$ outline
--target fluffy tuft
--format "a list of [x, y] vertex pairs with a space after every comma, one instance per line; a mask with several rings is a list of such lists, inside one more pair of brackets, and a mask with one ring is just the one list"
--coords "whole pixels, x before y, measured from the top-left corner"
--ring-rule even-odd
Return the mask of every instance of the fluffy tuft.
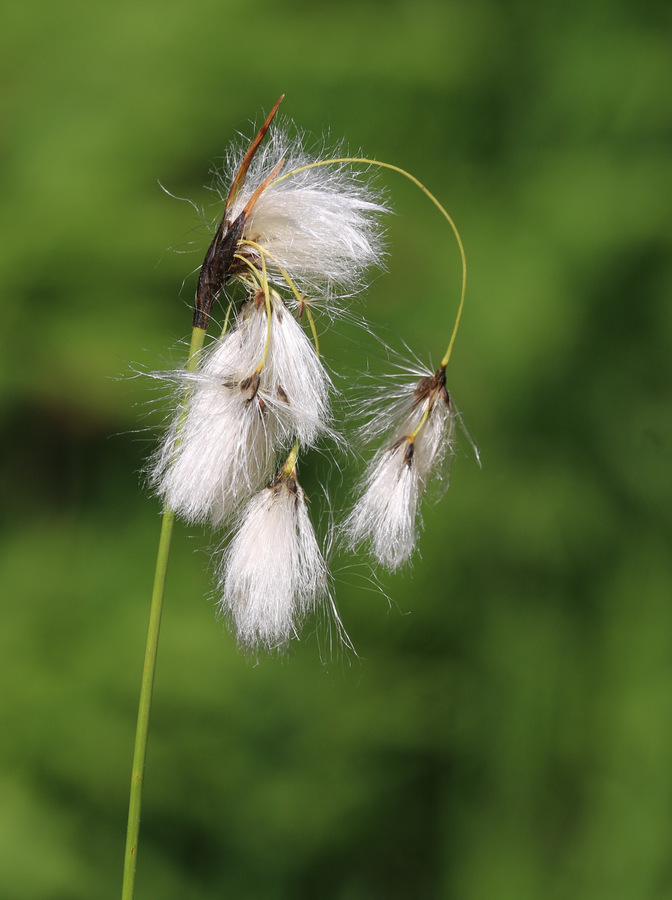
[[365, 544], [373, 557], [382, 565], [391, 570], [396, 569], [410, 557], [416, 542], [416, 514], [420, 488], [418, 468], [406, 459], [410, 444], [405, 441], [386, 450], [375, 459], [367, 472], [363, 486], [363, 493], [345, 523], [346, 536], [353, 545]]
[[[347, 163], [334, 163], [296, 171], [328, 157], [313, 156], [305, 150], [301, 136], [290, 136], [286, 128], [273, 124], [265, 142], [258, 150], [249, 168], [244, 185], [228, 213], [233, 222], [254, 193], [281, 160], [285, 161], [277, 177], [296, 172], [283, 180], [271, 184], [261, 192], [245, 224], [242, 239], [256, 241], [268, 254], [268, 269], [278, 277], [279, 271], [273, 260], [281, 265], [304, 293], [328, 299], [337, 296], [351, 296], [363, 287], [369, 267], [383, 266], [384, 258], [380, 216], [389, 211], [373, 188], [365, 172], [357, 172]], [[242, 152], [231, 153], [221, 180], [224, 186], [231, 182], [241, 162]]]
[[230, 618], [241, 646], [247, 649], [275, 649], [284, 646], [297, 631], [304, 618], [328, 593], [328, 573], [307, 512], [304, 492], [293, 477], [281, 477], [253, 497], [245, 508], [232, 540], [226, 550], [219, 570], [220, 610]]
[[390, 402], [364, 429], [364, 434], [376, 436], [392, 427], [391, 436], [370, 463], [360, 485], [360, 497], [345, 522], [344, 531], [346, 542], [352, 547], [365, 546], [378, 563], [391, 570], [395, 570], [409, 559], [416, 545], [419, 528], [419, 503], [430, 480], [440, 470], [442, 462], [453, 454], [455, 419], [449, 396], [445, 390], [443, 369], [433, 374], [425, 373], [421, 379], [390, 398]]

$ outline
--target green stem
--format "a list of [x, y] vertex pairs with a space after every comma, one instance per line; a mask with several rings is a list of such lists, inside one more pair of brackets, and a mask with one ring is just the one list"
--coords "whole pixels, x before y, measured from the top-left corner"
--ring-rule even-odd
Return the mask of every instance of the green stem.
[[[143, 783], [150, 713], [161, 619], [170, 547], [175, 515], [173, 511], [166, 507], [163, 513], [150, 610], [149, 622], [139, 703], [131, 781], [122, 895], [122, 900], [133, 900], [134, 888]], [[187, 368], [189, 372], [195, 370], [199, 352], [204, 342], [205, 330], [198, 328], [193, 328]]]
[[146, 752], [149, 720], [161, 618], [169, 552], [175, 514], [169, 510], [165, 510], [163, 514], [149, 622], [138, 714], [132, 771], [122, 894], [122, 900], [129, 900], [133, 897], [143, 782]]

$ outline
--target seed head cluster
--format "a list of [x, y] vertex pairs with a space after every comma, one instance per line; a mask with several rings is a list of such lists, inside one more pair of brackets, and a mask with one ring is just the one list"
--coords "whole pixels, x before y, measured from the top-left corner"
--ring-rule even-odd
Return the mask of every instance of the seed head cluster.
[[[331, 408], [335, 389], [320, 357], [313, 311], [326, 312], [329, 322], [339, 310], [339, 301], [358, 293], [384, 258], [382, 218], [389, 208], [371, 184], [369, 161], [309, 154], [302, 139], [274, 121], [279, 100], [249, 148], [231, 150], [218, 185], [226, 206], [200, 271], [194, 306], [194, 338], [188, 365], [170, 376], [177, 385], [177, 401], [164, 437], [150, 465], [149, 478], [166, 509], [190, 523], [209, 524], [225, 534], [216, 568], [220, 611], [229, 619], [241, 645], [251, 650], [282, 648], [296, 634], [307, 615], [321, 605], [335, 610], [327, 567], [309, 515], [307, 499], [297, 475], [299, 453], [333, 439], [340, 433]], [[359, 434], [363, 442], [384, 439], [358, 484], [340, 532], [342, 547], [365, 549], [377, 563], [393, 571], [411, 558], [418, 537], [420, 500], [432, 478], [454, 451], [455, 414], [446, 388], [445, 363], [437, 370], [411, 373], [407, 383], [386, 398], [371, 397], [368, 420]], [[226, 327], [201, 350], [216, 302], [225, 314]]]

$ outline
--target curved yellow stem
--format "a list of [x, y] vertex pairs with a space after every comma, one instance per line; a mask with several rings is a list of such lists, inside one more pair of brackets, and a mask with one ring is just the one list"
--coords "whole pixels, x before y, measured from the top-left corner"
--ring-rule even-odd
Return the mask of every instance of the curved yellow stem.
[[[251, 271], [258, 288], [262, 290], [264, 294], [267, 319], [267, 328], [266, 339], [262, 359], [257, 367], [256, 372], [261, 372], [265, 364], [270, 345], [272, 324], [271, 320], [272, 312], [266, 266], [263, 256], [261, 254], [262, 270], [261, 280], [257, 268], [246, 258], [240, 254], [235, 254], [234, 257], [245, 263]], [[258, 246], [251, 242], [246, 242], [248, 244]]]
[[300, 444], [299, 440], [297, 439], [279, 473], [281, 477], [288, 477], [295, 473]]
[[410, 442], [414, 441], [424, 426], [428, 419], [433, 405], [428, 400], [425, 405], [425, 408], [418, 424], [414, 430], [407, 437]]
[[327, 165], [340, 164], [344, 163], [369, 165], [376, 166], [393, 171], [407, 178], [421, 190], [433, 203], [448, 222], [453, 232], [457, 242], [461, 258], [462, 270], [462, 285], [459, 305], [451, 337], [446, 352], [441, 361], [441, 368], [446, 368], [450, 359], [459, 327], [465, 300], [467, 271], [466, 256], [461, 238], [454, 220], [436, 197], [414, 176], [402, 168], [392, 164], [373, 159], [362, 157], [340, 157], [326, 160], [319, 160], [284, 173], [271, 181], [267, 186], [269, 188], [303, 171]]
[[[304, 306], [311, 331], [317, 356], [320, 357], [319, 341], [315, 325], [314, 318], [303, 297], [290, 276], [274, 255], [260, 245], [256, 242], [249, 240], [245, 240], [240, 243], [253, 247], [259, 254], [261, 258], [265, 256], [277, 267], [288, 286], [291, 290], [299, 304]], [[238, 258], [245, 259], [242, 256]], [[245, 260], [250, 265], [249, 261]]]
[[225, 335], [228, 330], [232, 307], [230, 302], [226, 311], [225, 318], [220, 336], [221, 339]]
[[320, 353], [319, 341], [316, 329], [314, 318], [310, 309], [308, 305], [304, 303], [304, 307], [311, 331], [314, 343], [316, 355], [319, 359]]
[[264, 294], [267, 322], [266, 340], [262, 357], [256, 371], [261, 372], [265, 364], [270, 346], [272, 321], [272, 312], [266, 265], [263, 254], [261, 258], [262, 266], [262, 287]]
[[[251, 261], [241, 254], [234, 254], [234, 258], [244, 263], [250, 270], [253, 279], [256, 283], [257, 287], [261, 289], [261, 283], [259, 279], [259, 274], [257, 269]], [[239, 274], [239, 278], [245, 282], [247, 282], [247, 278]], [[244, 243], [252, 243], [246, 241]]]

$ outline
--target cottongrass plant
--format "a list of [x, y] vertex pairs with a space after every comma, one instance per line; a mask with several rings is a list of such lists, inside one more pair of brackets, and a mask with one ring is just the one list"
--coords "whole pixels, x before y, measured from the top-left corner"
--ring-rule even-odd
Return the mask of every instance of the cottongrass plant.
[[[321, 360], [314, 311], [322, 311], [333, 323], [346, 299], [359, 293], [373, 268], [381, 268], [384, 255], [381, 218], [389, 209], [370, 181], [373, 168], [392, 170], [409, 179], [430, 198], [453, 230], [462, 259], [462, 292], [449, 346], [438, 370], [417, 371], [384, 403], [374, 402], [362, 435], [368, 441], [386, 437], [359, 484], [360, 495], [340, 531], [348, 548], [365, 547], [379, 564], [395, 570], [410, 558], [417, 540], [422, 494], [453, 452], [456, 414], [446, 387], [446, 373], [464, 304], [467, 265], [459, 233], [442, 204], [413, 176], [395, 165], [361, 157], [310, 155], [302, 138], [274, 121], [282, 96], [248, 148], [233, 148], [218, 183], [225, 210], [201, 266], [194, 302], [191, 345], [185, 367], [162, 376], [174, 386], [174, 410], [162, 441], [149, 466], [149, 481], [164, 504], [138, 714], [131, 785], [122, 900], [133, 898], [142, 789], [153, 681], [170, 543], [176, 515], [189, 523], [208, 524], [224, 533], [215, 563], [219, 611], [230, 623], [242, 648], [251, 652], [282, 649], [297, 635], [307, 615], [325, 611], [347, 642], [332, 595], [327, 565], [309, 516], [307, 499], [297, 475], [299, 453], [339, 436], [332, 412], [334, 386]], [[225, 328], [206, 345], [206, 335], [216, 302], [223, 305]]]

